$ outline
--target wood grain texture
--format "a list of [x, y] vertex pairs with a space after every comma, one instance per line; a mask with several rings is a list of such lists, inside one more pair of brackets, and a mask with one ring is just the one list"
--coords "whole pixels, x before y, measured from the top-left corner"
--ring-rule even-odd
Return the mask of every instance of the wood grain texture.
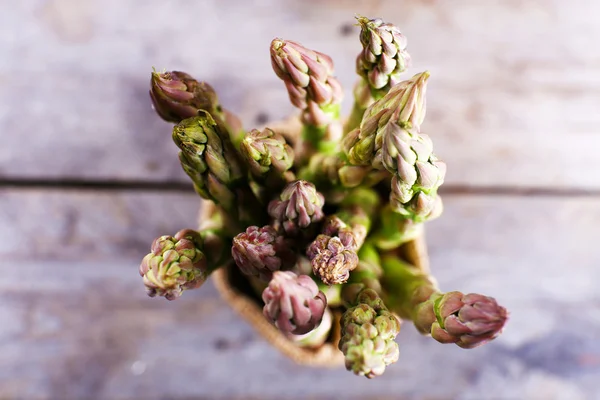
[[[292, 1], [288, 0], [165, 1], [21, 0], [3, 9], [0, 22], [7, 30], [0, 38], [0, 133], [0, 176], [5, 178], [187, 181], [177, 162], [175, 147], [170, 141], [170, 127], [152, 114], [147, 94], [150, 67], [186, 70], [216, 86], [225, 105], [241, 115], [248, 128], [262, 118], [277, 120], [292, 112], [283, 86], [271, 71], [267, 48], [274, 36], [294, 39], [333, 55], [341, 81], [348, 90], [354, 82], [354, 59], [358, 51], [357, 28], [352, 26], [354, 13], [384, 17], [398, 25], [408, 37], [414, 65], [410, 72], [431, 69], [428, 118], [423, 127], [435, 141], [437, 153], [449, 164], [448, 185], [600, 188], [599, 128], [600, 124], [600, 47], [595, 44], [600, 31], [596, 16], [600, 11], [597, 1], [471, 1], [384, 0], [368, 2], [333, 0]], [[349, 89], [345, 109], [351, 105]]]
[[160, 195], [152, 193], [51, 191], [47, 190], [0, 190], [2, 278], [0, 282], [0, 398], [91, 399], [181, 399], [185, 398], [230, 399], [234, 398], [279, 399], [591, 399], [600, 397], [596, 382], [600, 377], [600, 296], [597, 289], [600, 260], [596, 238], [600, 236], [600, 203], [595, 199], [551, 199], [531, 197], [445, 196], [446, 214], [428, 226], [428, 238], [433, 270], [443, 289], [481, 292], [493, 296], [511, 311], [511, 318], [502, 337], [483, 348], [467, 351], [420, 336], [406, 323], [399, 337], [402, 358], [382, 377], [369, 381], [342, 370], [316, 370], [297, 367], [270, 347], [220, 300], [211, 283], [173, 302], [146, 298], [137, 271], [140, 258], [147, 252], [151, 237], [187, 226], [196, 216], [196, 195]]
[[481, 292], [495, 297], [512, 312], [505, 334], [490, 345], [471, 351], [438, 344], [405, 324], [399, 338], [402, 358], [382, 377], [368, 382], [343, 370], [319, 370], [298, 367], [274, 350], [222, 302], [211, 283], [172, 302], [146, 297], [136, 268], [154, 237], [196, 225], [198, 199], [194, 194], [120, 190], [0, 189], [0, 399], [338, 399], [600, 399], [600, 306], [599, 197], [512, 196], [522, 188], [600, 190], [600, 46], [599, 3], [590, 0], [476, 1], [243, 0], [171, 1], [18, 0], [6, 4], [0, 15], [0, 180], [60, 180], [187, 183], [170, 137], [170, 126], [153, 115], [147, 94], [150, 67], [185, 70], [215, 85], [225, 106], [238, 113], [248, 127], [283, 118], [293, 111], [281, 82], [272, 74], [268, 54], [269, 41], [276, 36], [297, 40], [334, 57], [339, 78], [348, 90], [344, 110], [350, 109], [358, 30], [352, 25], [354, 13], [382, 17], [399, 25], [408, 38], [414, 65], [406, 75], [428, 68], [432, 73], [428, 93], [428, 116], [423, 128], [435, 141], [437, 154], [449, 164], [447, 184], [479, 188], [498, 187], [503, 196], [446, 194], [444, 216], [428, 226], [427, 234], [433, 271], [443, 289]]
[[154, 192], [76, 191], [46, 190], [22, 190], [0, 189], [0, 254], [10, 258], [31, 260], [90, 261], [105, 259], [135, 258], [149, 251], [152, 240], [157, 236], [176, 233], [180, 229], [197, 227], [197, 217], [200, 199], [195, 193], [185, 194], [163, 194]]

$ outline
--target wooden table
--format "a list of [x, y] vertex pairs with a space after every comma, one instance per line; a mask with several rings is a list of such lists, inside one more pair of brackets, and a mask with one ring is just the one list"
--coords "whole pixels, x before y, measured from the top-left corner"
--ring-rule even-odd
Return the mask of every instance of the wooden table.
[[[276, 399], [600, 399], [600, 200], [600, 45], [599, 5], [591, 1], [458, 1], [211, 0], [203, 2], [142, 0], [3, 0], [0, 15], [0, 247], [0, 398], [12, 399], [210, 399], [233, 398]], [[358, 44], [354, 13], [384, 17], [402, 27], [415, 63], [410, 73], [429, 68], [428, 115], [423, 128], [435, 140], [437, 153], [448, 163], [444, 216], [427, 226], [432, 267], [443, 289], [481, 292], [495, 297], [512, 312], [504, 336], [485, 347], [468, 352], [421, 336], [407, 323], [399, 336], [401, 358], [383, 377], [369, 381], [340, 370], [315, 370], [297, 367], [274, 350], [222, 303], [212, 284], [172, 302], [146, 297], [136, 270], [153, 237], [196, 225], [198, 199], [179, 166], [168, 126], [153, 115], [147, 95], [150, 67], [185, 70], [215, 85], [225, 106], [238, 113], [248, 128], [292, 113], [284, 87], [269, 68], [268, 44], [276, 36], [293, 39], [332, 55], [348, 95], [344, 110], [349, 110]]]

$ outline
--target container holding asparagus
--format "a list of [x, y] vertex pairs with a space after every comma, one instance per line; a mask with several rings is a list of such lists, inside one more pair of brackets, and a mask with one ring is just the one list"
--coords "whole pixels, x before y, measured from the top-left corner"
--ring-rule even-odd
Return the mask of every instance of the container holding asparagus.
[[443, 183], [447, 166], [434, 155], [432, 140], [420, 130], [426, 113], [425, 95], [430, 72], [421, 72], [405, 80], [401, 76], [410, 63], [405, 38], [396, 27], [379, 19], [358, 18], [362, 48], [355, 65], [360, 78], [354, 89], [355, 102], [350, 117], [342, 119], [339, 112], [344, 91], [335, 77], [332, 58], [289, 40], [273, 39], [270, 50], [273, 71], [284, 82], [292, 104], [301, 110], [300, 115], [261, 130], [244, 131], [238, 118], [220, 105], [214, 89], [182, 72], [152, 73], [150, 95], [155, 109], [161, 118], [174, 123], [173, 140], [180, 150], [179, 158], [197, 193], [204, 199], [199, 230], [188, 229], [156, 239], [139, 269], [149, 295], [175, 300], [186, 291], [200, 287], [211, 275], [224, 298], [278, 349], [300, 363], [311, 365], [337, 365], [343, 362], [349, 371], [371, 378], [382, 374], [387, 366], [399, 360], [399, 348], [395, 340], [402, 318], [413, 322], [418, 331], [442, 343], [454, 343], [463, 348], [473, 348], [498, 337], [507, 319], [507, 311], [491, 298], [482, 295], [440, 291], [430, 273], [423, 240], [423, 224], [440, 216], [443, 208], [438, 189]]

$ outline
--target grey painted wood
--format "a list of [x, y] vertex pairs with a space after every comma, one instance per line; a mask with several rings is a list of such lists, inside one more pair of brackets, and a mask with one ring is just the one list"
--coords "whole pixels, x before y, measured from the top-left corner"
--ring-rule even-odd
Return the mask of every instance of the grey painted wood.
[[0, 124], [0, 176], [7, 178], [68, 178], [161, 181], [186, 181], [176, 159], [168, 125], [152, 115], [147, 94], [150, 67], [186, 70], [215, 85], [225, 105], [240, 114], [247, 126], [254, 126], [261, 113], [273, 121], [291, 113], [284, 88], [269, 68], [268, 43], [276, 36], [294, 39], [333, 55], [340, 79], [347, 89], [346, 111], [350, 106], [350, 89], [354, 81], [354, 59], [358, 51], [357, 28], [350, 27], [355, 13], [384, 17], [400, 26], [407, 36], [414, 63], [411, 72], [430, 68], [429, 117], [423, 128], [435, 140], [437, 153], [449, 163], [448, 183], [482, 186], [501, 185], [596, 188], [600, 186], [599, 134], [600, 81], [598, 75], [600, 48], [595, 44], [600, 31], [597, 21], [598, 3], [590, 1], [469, 1], [437, 2], [383, 0], [378, 2], [262, 0], [159, 1], [81, 0], [6, 0], [0, 20], [5, 30], [0, 37]]
[[79, 191], [0, 189], [0, 254], [21, 259], [51, 261], [114, 259], [137, 257], [144, 252], [149, 251], [152, 240], [157, 236], [174, 233], [179, 229], [196, 227], [200, 199], [191, 189], [189, 194], [162, 194], [157, 192]]
[[[175, 302], [146, 298], [136, 270], [153, 237], [196, 225], [198, 200], [193, 193], [0, 189], [0, 398], [89, 399], [239, 398], [270, 399], [600, 399], [597, 382], [600, 377], [600, 301], [597, 286], [600, 276], [599, 234], [600, 204], [597, 197], [563, 198], [459, 195], [445, 196], [446, 214], [427, 228], [432, 268], [443, 290], [477, 291], [494, 296], [512, 312], [505, 334], [493, 344], [471, 351], [438, 344], [405, 324], [399, 338], [402, 359], [382, 377], [369, 382], [343, 371], [299, 368], [271, 348], [221, 301], [211, 283]], [[415, 63], [409, 74], [427, 68], [432, 72], [428, 96], [428, 118], [423, 128], [435, 140], [437, 153], [449, 164], [448, 185], [599, 189], [600, 183], [599, 89], [598, 4], [591, 1], [391, 1], [364, 2], [335, 0], [185, 1], [5, 0], [0, 15], [0, 179], [139, 180], [157, 182], [187, 182], [177, 162], [168, 125], [155, 118], [146, 94], [150, 67], [186, 70], [215, 85], [225, 105], [239, 114], [249, 127], [263, 119], [278, 120], [292, 112], [284, 88], [270, 70], [267, 47], [273, 36], [293, 39], [333, 55], [341, 82], [349, 89], [354, 81], [353, 61], [357, 51], [356, 29], [349, 26], [355, 13], [384, 17], [402, 27]]]
[[369, 381], [342, 370], [316, 370], [297, 367], [268, 346], [255, 332], [223, 304], [211, 283], [173, 302], [146, 298], [137, 271], [140, 258], [147, 252], [152, 237], [186, 226], [196, 217], [197, 198], [192, 194], [162, 195], [140, 192], [53, 191], [45, 190], [1, 190], [0, 195], [0, 240], [2, 257], [0, 287], [0, 398], [99, 399], [146, 398], [365, 399], [600, 399], [597, 382], [600, 377], [600, 299], [596, 285], [600, 278], [600, 256], [595, 239], [599, 236], [600, 205], [596, 199], [552, 199], [532, 197], [445, 196], [446, 214], [428, 226], [428, 238], [433, 270], [444, 290], [476, 291], [494, 296], [511, 311], [511, 318], [502, 337], [483, 348], [467, 351], [419, 336], [410, 324], [405, 324], [399, 337], [402, 358], [383, 377]]

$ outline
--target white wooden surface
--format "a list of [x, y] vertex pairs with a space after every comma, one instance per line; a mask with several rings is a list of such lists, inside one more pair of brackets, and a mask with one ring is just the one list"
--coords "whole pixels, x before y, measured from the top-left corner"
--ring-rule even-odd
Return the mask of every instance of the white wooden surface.
[[[599, 399], [600, 359], [600, 254], [596, 240], [600, 235], [600, 143], [600, 31], [598, 3], [591, 1], [457, 1], [211, 0], [203, 1], [109, 0], [0, 0], [0, 367], [0, 399], [181, 399], [185, 398], [226, 399]], [[284, 88], [269, 68], [268, 44], [276, 36], [294, 39], [333, 55], [341, 81], [349, 88], [354, 81], [353, 61], [357, 51], [356, 28], [349, 28], [355, 13], [382, 17], [399, 25], [408, 38], [416, 70], [431, 69], [426, 128], [449, 167], [445, 215], [427, 227], [433, 269], [443, 289], [481, 292], [494, 296], [512, 312], [504, 336], [480, 349], [466, 351], [422, 337], [407, 323], [400, 334], [401, 359], [383, 377], [369, 381], [340, 370], [315, 370], [297, 367], [272, 349], [222, 303], [211, 284], [174, 302], [146, 298], [136, 270], [153, 237], [195, 225], [198, 198], [180, 184], [187, 182], [178, 165], [168, 126], [153, 115], [146, 92], [150, 67], [186, 70], [215, 85], [225, 105], [239, 113], [249, 127], [265, 116], [273, 121], [291, 113]], [[179, 189], [166, 193], [125, 187], [132, 182], [177, 183]], [[102, 183], [103, 189], [64, 188], [64, 180]], [[520, 189], [550, 189], [545, 195], [518, 195]]]
[[[222, 303], [211, 284], [174, 302], [147, 298], [137, 274], [140, 255], [145, 253], [151, 236], [188, 226], [196, 212], [196, 197], [192, 194], [159, 195], [152, 193], [77, 192], [56, 190], [2, 190], [0, 196], [3, 222], [0, 233], [2, 239], [3, 277], [0, 283], [0, 397], [81, 399], [86, 398], [245, 398], [268, 399], [308, 398], [523, 399], [585, 399], [597, 397], [597, 379], [600, 374], [600, 300], [598, 289], [600, 256], [594, 237], [600, 236], [598, 201], [510, 197], [446, 196], [446, 215], [431, 225], [428, 232], [433, 268], [443, 289], [486, 292], [510, 309], [512, 315], [502, 338], [473, 352], [442, 345], [420, 335], [407, 323], [398, 338], [402, 357], [383, 377], [369, 381], [340, 370], [314, 370], [297, 367], [268, 346], [255, 332]], [[152, 225], [156, 232], [143, 232], [140, 227]], [[152, 215], [152, 224], [140, 222]]]
[[271, 70], [268, 52], [269, 41], [276, 36], [295, 39], [332, 55], [340, 78], [347, 89], [345, 109], [351, 106], [350, 89], [355, 79], [354, 60], [359, 49], [356, 26], [344, 33], [356, 13], [383, 17], [398, 24], [408, 38], [415, 71], [431, 69], [428, 118], [424, 127], [435, 141], [438, 154], [449, 164], [448, 184], [484, 186], [567, 187], [600, 189], [599, 127], [600, 123], [600, 56], [598, 15], [600, 6], [594, 1], [419, 1], [369, 1], [215, 0], [209, 1], [103, 0], [5, 0], [0, 19], [4, 32], [0, 37], [0, 128], [4, 135], [0, 153], [0, 169], [7, 177], [116, 179], [162, 181], [186, 179], [178, 167], [168, 125], [157, 120], [150, 109], [147, 94], [150, 67], [185, 70], [215, 85], [225, 105], [240, 114], [247, 126], [254, 126], [260, 113], [277, 120], [291, 112], [283, 85]]

